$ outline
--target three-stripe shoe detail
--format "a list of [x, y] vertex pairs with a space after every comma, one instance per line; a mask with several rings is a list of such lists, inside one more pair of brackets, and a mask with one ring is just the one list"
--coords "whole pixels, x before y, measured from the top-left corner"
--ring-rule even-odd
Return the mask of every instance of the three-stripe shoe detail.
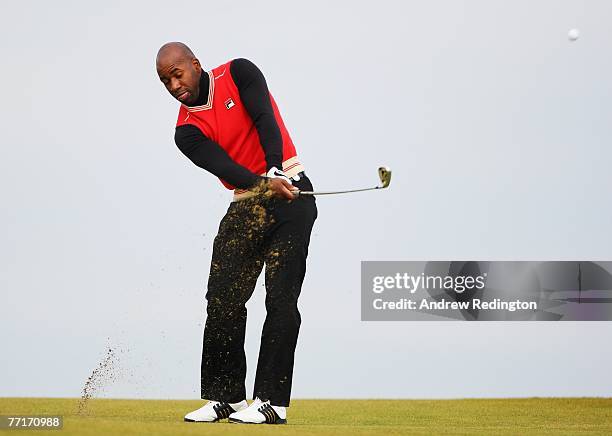
[[219, 402], [213, 406], [213, 409], [217, 415], [218, 419], [223, 419], [228, 418], [230, 414], [235, 412], [235, 411], [228, 403], [224, 402]]
[[184, 420], [187, 422], [216, 422], [226, 418], [233, 413], [236, 413], [247, 408], [248, 404], [246, 400], [242, 400], [242, 401], [235, 403], [212, 401], [208, 401], [205, 405], [200, 408], [185, 415]]
[[269, 401], [262, 402], [259, 398], [256, 398], [248, 407], [230, 415], [229, 419], [229, 423], [255, 424], [286, 424], [286, 408], [283, 406], [277, 406], [271, 405]]
[[266, 424], [270, 424], [283, 423], [286, 421], [281, 418], [269, 403], [263, 403], [263, 405], [257, 410], [264, 415]]

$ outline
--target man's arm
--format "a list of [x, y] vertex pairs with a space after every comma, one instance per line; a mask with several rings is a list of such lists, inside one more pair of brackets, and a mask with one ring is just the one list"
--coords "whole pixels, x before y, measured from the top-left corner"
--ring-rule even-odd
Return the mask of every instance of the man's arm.
[[263, 180], [263, 178], [253, 173], [246, 168], [233, 161], [221, 146], [204, 135], [196, 126], [190, 125], [177, 126], [175, 133], [175, 143], [184, 155], [188, 157], [193, 163], [238, 188], [245, 189], [251, 188]]
[[282, 136], [274, 114], [267, 85], [264, 76], [257, 66], [247, 59], [240, 58], [232, 61], [230, 67], [230, 72], [239, 92], [241, 100], [254, 123], [264, 151], [268, 171], [274, 166], [281, 171], [283, 158], [282, 151]]

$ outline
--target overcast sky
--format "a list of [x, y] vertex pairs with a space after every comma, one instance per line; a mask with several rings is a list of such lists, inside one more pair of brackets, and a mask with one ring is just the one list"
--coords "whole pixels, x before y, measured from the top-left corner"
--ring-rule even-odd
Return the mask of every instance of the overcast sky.
[[[207, 70], [237, 57], [247, 57], [263, 70], [307, 171], [316, 188], [333, 189], [374, 185], [379, 164], [389, 165], [395, 172], [390, 190], [318, 199], [319, 215], [311, 243], [308, 270], [300, 301], [302, 326], [297, 350], [293, 398], [439, 398], [534, 396], [611, 396], [612, 322], [360, 322], [360, 260], [612, 260], [611, 206], [612, 158], [612, 4], [608, 1], [322, 1], [296, 2], [234, 0], [230, 2], [95, 2], [41, 1], [3, 2], [0, 8], [1, 84], [0, 115], [0, 343], [0, 396], [78, 396], [87, 377], [104, 356], [107, 344], [117, 348], [119, 378], [101, 393], [110, 397], [198, 398], [204, 295], [213, 238], [232, 195], [212, 176], [192, 164], [178, 150], [172, 141], [178, 106], [156, 77], [154, 58], [159, 45], [174, 39], [189, 44]], [[249, 304], [247, 393], [251, 394], [264, 311], [262, 280]], [[576, 26], [582, 38], [570, 44], [566, 32]]]

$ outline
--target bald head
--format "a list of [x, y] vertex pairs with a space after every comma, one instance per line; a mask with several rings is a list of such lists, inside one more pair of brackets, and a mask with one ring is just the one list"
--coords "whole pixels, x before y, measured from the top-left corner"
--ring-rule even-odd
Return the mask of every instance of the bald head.
[[160, 60], [168, 57], [183, 58], [189, 60], [189, 61], [195, 58], [195, 56], [189, 47], [185, 44], [181, 42], [168, 42], [160, 47], [158, 51], [156, 59], [156, 63], [159, 64]]
[[156, 59], [156, 66], [159, 77], [173, 97], [187, 105], [192, 104], [196, 101], [199, 94], [199, 83], [202, 70], [199, 61], [188, 46], [180, 42], [170, 42], [163, 45], [158, 51]]

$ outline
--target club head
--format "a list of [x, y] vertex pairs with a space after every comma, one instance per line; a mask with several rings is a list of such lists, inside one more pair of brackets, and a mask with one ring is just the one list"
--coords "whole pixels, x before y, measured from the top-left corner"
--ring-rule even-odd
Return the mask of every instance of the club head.
[[392, 173], [390, 168], [386, 167], [379, 167], [378, 172], [382, 185], [378, 187], [381, 188], [386, 188], [390, 185], [391, 177]]

